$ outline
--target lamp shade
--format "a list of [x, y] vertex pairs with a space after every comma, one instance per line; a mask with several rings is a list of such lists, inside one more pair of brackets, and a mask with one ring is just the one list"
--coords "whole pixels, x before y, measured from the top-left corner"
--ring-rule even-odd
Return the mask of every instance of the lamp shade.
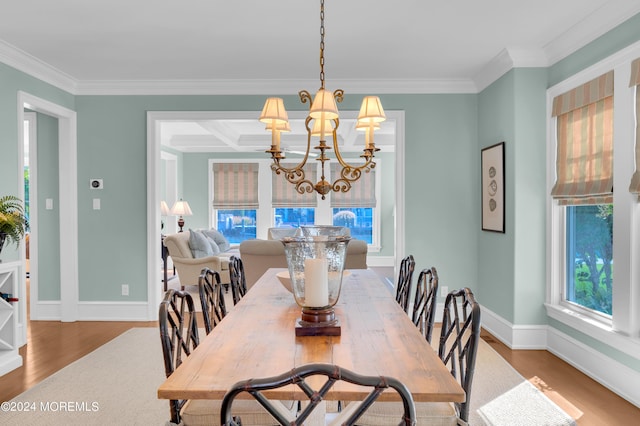
[[332, 120], [324, 120], [324, 128], [323, 130], [322, 125], [323, 121], [319, 119], [314, 120], [314, 121], [311, 133], [312, 136], [322, 136], [322, 133], [326, 134], [334, 132], [333, 131], [333, 124]]
[[184, 216], [188, 216], [192, 215], [192, 212], [188, 203], [188, 202], [182, 200], [178, 200], [173, 206], [171, 210], [171, 214], [175, 215]]
[[273, 97], [266, 100], [261, 114], [258, 120], [265, 123], [271, 123], [275, 122], [276, 124], [288, 122], [288, 115], [284, 105], [283, 98], [278, 98]]
[[378, 96], [366, 96], [363, 100], [360, 111], [358, 117], [358, 122], [362, 121], [365, 122], [381, 122], [386, 120], [386, 116], [382, 107], [380, 100]]
[[166, 201], [162, 200], [160, 205], [161, 211], [161, 215], [164, 216], [168, 216], [171, 214], [168, 206], [166, 202]]
[[330, 92], [322, 88], [317, 91], [313, 101], [310, 110], [309, 116], [316, 119], [326, 119], [324, 120], [337, 119], [339, 116], [337, 106], [334, 95]]

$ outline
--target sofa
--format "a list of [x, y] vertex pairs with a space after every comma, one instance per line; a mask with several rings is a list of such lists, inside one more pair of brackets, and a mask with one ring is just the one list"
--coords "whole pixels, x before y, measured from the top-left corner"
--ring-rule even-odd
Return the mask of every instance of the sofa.
[[[243, 241], [239, 246], [240, 255], [244, 267], [247, 289], [251, 288], [260, 277], [270, 268], [288, 268], [283, 242], [276, 240], [251, 239]], [[353, 239], [348, 242], [345, 264], [345, 269], [367, 269], [367, 254], [368, 248], [367, 243], [363, 240]]]
[[[237, 246], [232, 246], [227, 242], [225, 245], [220, 238], [223, 235], [214, 230], [195, 231], [191, 230], [168, 235], [164, 237], [163, 242], [169, 253], [183, 289], [187, 285], [198, 285], [198, 280], [203, 268], [207, 267], [218, 272], [223, 284], [227, 284], [230, 282], [229, 271], [229, 258], [233, 255], [239, 255]], [[208, 233], [215, 236], [221, 244], [217, 244], [215, 240], [208, 239], [203, 233]], [[210, 249], [202, 249], [205, 246], [197, 247], [199, 245], [204, 245], [205, 241], [209, 246]], [[219, 250], [214, 255], [214, 250], [211, 248], [215, 245]], [[206, 240], [202, 241], [203, 235]]]

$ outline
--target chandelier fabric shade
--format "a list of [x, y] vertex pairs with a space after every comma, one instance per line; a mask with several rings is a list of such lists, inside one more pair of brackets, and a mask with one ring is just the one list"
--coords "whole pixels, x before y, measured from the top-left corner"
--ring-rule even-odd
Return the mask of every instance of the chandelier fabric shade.
[[381, 102], [378, 96], [368, 96], [363, 99], [358, 117], [358, 123], [367, 124], [373, 124], [382, 122], [386, 120], [386, 116], [382, 107]]
[[314, 98], [308, 115], [312, 118], [320, 120], [330, 120], [339, 118], [338, 110], [334, 94], [323, 88], [316, 93]]
[[[302, 103], [309, 103], [309, 114], [306, 119], [307, 141], [306, 151], [300, 163], [291, 167], [286, 166], [280, 162], [286, 158], [280, 144], [280, 133], [287, 130], [288, 116], [281, 98], [271, 97], [266, 100], [259, 120], [267, 124], [266, 129], [272, 133], [271, 148], [265, 152], [270, 154], [273, 161], [271, 167], [275, 174], [282, 174], [289, 183], [294, 185], [299, 194], [317, 192], [323, 200], [329, 192], [347, 192], [351, 189], [352, 183], [358, 181], [362, 175], [370, 172], [377, 165], [373, 160], [375, 152], [379, 151], [374, 142], [374, 132], [380, 128], [380, 123], [387, 119], [378, 96], [366, 96], [363, 101], [355, 128], [366, 132], [361, 164], [353, 165], [346, 162], [340, 152], [337, 139], [337, 130], [340, 124], [337, 103], [342, 102], [344, 93], [340, 88], [332, 92], [325, 89], [324, 72], [324, 38], [325, 34], [324, 21], [324, 0], [320, 0], [320, 84], [320, 88], [312, 99], [310, 92], [303, 90], [298, 93]], [[315, 183], [308, 179], [305, 167], [308, 157], [317, 155], [310, 154], [312, 138], [320, 138], [314, 148], [320, 152], [316, 159], [321, 165], [320, 180]], [[325, 162], [329, 161], [328, 150], [334, 150], [335, 159], [341, 168], [340, 173], [331, 174], [338, 177], [331, 183], [325, 180]], [[331, 136], [331, 145], [327, 145], [327, 136]]]
[[284, 102], [282, 98], [273, 97], [266, 100], [266, 101], [259, 119], [261, 122], [273, 125], [274, 124], [279, 124], [288, 123], [288, 115], [286, 109], [285, 111]]

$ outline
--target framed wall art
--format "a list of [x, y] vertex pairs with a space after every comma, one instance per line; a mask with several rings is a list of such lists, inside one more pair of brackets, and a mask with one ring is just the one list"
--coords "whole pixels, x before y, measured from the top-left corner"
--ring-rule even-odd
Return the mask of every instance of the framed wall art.
[[505, 141], [497, 144], [481, 149], [481, 174], [482, 196], [482, 230], [503, 233], [505, 232], [505, 178], [504, 174], [505, 164], [505, 159], [504, 155], [505, 147]]

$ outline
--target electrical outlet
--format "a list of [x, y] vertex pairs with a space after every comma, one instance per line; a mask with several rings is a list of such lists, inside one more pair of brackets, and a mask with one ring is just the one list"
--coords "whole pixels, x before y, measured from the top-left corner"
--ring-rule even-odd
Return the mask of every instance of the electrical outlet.
[[441, 297], [446, 297], [449, 292], [448, 287], [446, 286], [442, 286], [440, 287], [441, 291]]
[[121, 287], [121, 292], [122, 296], [128, 296], [129, 294], [129, 288], [128, 284], [123, 284]]

